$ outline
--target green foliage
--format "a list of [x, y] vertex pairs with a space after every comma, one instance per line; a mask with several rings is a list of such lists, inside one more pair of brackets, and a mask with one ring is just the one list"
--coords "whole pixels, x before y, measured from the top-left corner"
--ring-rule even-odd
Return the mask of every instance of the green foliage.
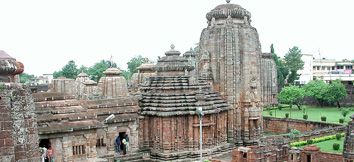
[[286, 113], [285, 116], [287, 118], [289, 118], [289, 113]]
[[344, 123], [344, 118], [340, 118], [339, 121], [339, 123]]
[[321, 121], [324, 121], [325, 122], [327, 118], [326, 116], [321, 116]]
[[285, 84], [285, 80], [289, 72], [289, 69], [285, 66], [280, 57], [278, 57], [274, 52], [274, 48], [272, 43], [271, 48], [272, 57], [276, 65], [277, 71], [277, 80], [278, 88], [280, 91]]
[[334, 143], [333, 146], [333, 150], [339, 150], [340, 146], [340, 144], [336, 143]]
[[326, 100], [326, 94], [328, 90], [328, 86], [324, 81], [320, 80], [314, 80], [312, 81], [311, 81], [307, 84], [304, 87], [305, 92], [305, 96], [307, 96], [312, 97], [318, 101], [321, 106], [323, 105]]
[[130, 71], [128, 70], [124, 70], [123, 69], [122, 74], [126, 80], [130, 80], [132, 75]]
[[30, 81], [35, 79], [35, 77], [36, 76], [25, 73], [23, 73], [19, 75], [20, 79], [20, 83], [29, 83]]
[[286, 104], [290, 104], [290, 107], [292, 107], [292, 105], [297, 105], [298, 109], [301, 109], [302, 102], [304, 98], [305, 94], [305, 92], [302, 88], [295, 86], [290, 86], [288, 87], [284, 87], [280, 93], [279, 92], [278, 99], [280, 103], [282, 103]]
[[[288, 133], [289, 138], [294, 139], [296, 139], [302, 135], [302, 134], [299, 130], [293, 129]], [[305, 142], [306, 144], [306, 141]]]
[[125, 75], [127, 75], [126, 78], [129, 79], [131, 78], [132, 74], [136, 73], [137, 72], [137, 68], [142, 64], [148, 62], [148, 59], [146, 58], [144, 58], [140, 55], [134, 57], [127, 63], [128, 67], [128, 73], [127, 71]]
[[307, 120], [308, 119], [308, 115], [307, 114], [303, 114], [303, 119]]
[[341, 111], [341, 113], [344, 118], [349, 114], [350, 110], [348, 109], [343, 108]]
[[116, 63], [113, 62], [108, 60], [101, 60], [101, 61], [96, 63], [92, 66], [87, 69], [87, 74], [89, 75], [91, 79], [97, 82], [98, 82], [101, 77], [105, 75], [102, 73], [107, 69], [111, 67], [117, 67]]
[[303, 69], [304, 63], [301, 58], [302, 56], [301, 51], [298, 47], [294, 46], [293, 48], [289, 49], [289, 51], [285, 54], [284, 58], [285, 62], [285, 66], [289, 69], [290, 72], [287, 80], [289, 84], [293, 84], [296, 79], [297, 81], [298, 77], [297, 71]]
[[269, 115], [272, 116], [273, 116], [273, 113], [270, 109], [269, 111]]
[[[321, 142], [331, 140], [336, 139], [337, 133], [336, 135], [332, 135], [320, 137], [312, 139], [310, 140], [312, 140], [312, 144]], [[298, 142], [294, 142], [290, 143], [290, 146], [293, 147], [300, 147], [308, 144], [307, 141], [296, 141]], [[344, 137], [345, 134], [343, 133], [338, 134], [342, 137]]]
[[334, 104], [332, 103], [337, 103], [337, 107], [340, 108], [340, 106], [339, 101], [346, 97], [347, 94], [344, 85], [338, 80], [333, 81], [330, 85], [325, 83], [321, 80], [315, 80], [310, 82], [304, 86], [305, 94], [307, 96], [312, 97], [318, 101], [321, 106], [325, 103]]
[[310, 139], [305, 142], [308, 144], [313, 144], [313, 140], [311, 139]]
[[72, 60], [68, 62], [60, 71], [56, 71], [53, 73], [53, 77], [56, 78], [61, 77], [59, 76], [63, 76], [67, 78], [75, 79], [79, 73], [79, 72], [77, 68], [77, 64], [76, 66], [75, 61]]
[[339, 140], [343, 137], [342, 136], [339, 132], [337, 135], [336, 133], [336, 139]]
[[336, 81], [332, 81], [332, 83], [328, 85], [326, 98], [325, 98], [327, 102], [332, 103], [337, 103], [337, 107], [340, 108], [340, 106], [339, 101], [340, 101], [346, 97], [347, 95], [345, 87], [341, 82], [340, 80], [334, 80]]

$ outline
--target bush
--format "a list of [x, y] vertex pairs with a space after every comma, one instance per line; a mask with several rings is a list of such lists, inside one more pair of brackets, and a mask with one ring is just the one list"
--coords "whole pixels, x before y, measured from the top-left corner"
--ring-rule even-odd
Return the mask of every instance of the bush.
[[[343, 133], [339, 133], [335, 135], [333, 135], [325, 136], [312, 139], [310, 140], [312, 140], [312, 144], [321, 142], [335, 139], [337, 138], [336, 136], [338, 135], [342, 137], [344, 137], [345, 134]], [[300, 147], [306, 145], [307, 145], [309, 140], [305, 141], [302, 141], [294, 142], [289, 145], [292, 147]]]
[[283, 107], [280, 105], [278, 107], [279, 110], [282, 110]]
[[304, 114], [303, 117], [303, 119], [307, 120], [308, 119], [308, 115], [306, 114]]
[[342, 109], [342, 113], [341, 111], [343, 117], [345, 118], [349, 113], [349, 109]]
[[326, 121], [326, 116], [321, 116], [321, 121], [325, 121], [324, 122]]
[[337, 135], [336, 133], [336, 139], [339, 140], [342, 138], [342, 135], [338, 133]]
[[313, 144], [313, 140], [312, 139], [310, 139], [308, 140], [307, 141], [308, 146], [309, 144]]
[[273, 112], [271, 111], [269, 111], [269, 115], [272, 116], [273, 114]]
[[344, 118], [340, 118], [339, 121], [339, 123], [344, 123]]
[[287, 118], [289, 118], [289, 113], [286, 113], [285, 116]]
[[340, 146], [340, 144], [336, 143], [334, 143], [333, 146], [333, 150], [339, 150]]

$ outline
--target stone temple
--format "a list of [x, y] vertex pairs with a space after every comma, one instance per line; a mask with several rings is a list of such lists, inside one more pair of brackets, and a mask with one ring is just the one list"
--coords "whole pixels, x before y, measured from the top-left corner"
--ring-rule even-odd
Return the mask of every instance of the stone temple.
[[260, 68], [261, 58], [261, 47], [257, 30], [251, 26], [251, 16], [250, 12], [238, 5], [226, 3], [218, 6], [205, 15], [208, 21], [208, 26], [202, 32], [199, 45], [199, 53], [197, 57], [197, 72], [200, 78], [207, 80], [212, 83], [213, 89], [219, 92], [226, 101], [233, 107], [228, 113], [228, 141], [237, 145], [250, 145], [256, 143], [262, 133], [262, 120], [261, 111], [262, 113], [261, 92], [261, 72]]
[[[80, 73], [76, 79], [58, 78], [53, 80], [49, 92], [38, 92], [31, 94], [26, 88], [18, 84], [18, 76], [23, 70], [23, 65], [0, 50], [0, 80], [6, 82], [5, 90], [0, 93], [1, 126], [0, 143], [0, 161], [8, 162], [19, 161], [38, 161], [39, 157], [38, 147], [44, 147], [53, 149], [55, 161], [76, 162], [99, 161], [104, 162], [125, 161], [194, 161], [199, 159], [199, 127], [202, 126], [203, 149], [202, 153], [204, 157], [215, 157], [229, 152], [239, 146], [263, 147], [256, 149], [263, 157], [262, 149], [267, 148], [268, 153], [282, 149], [281, 145], [275, 149], [268, 149], [271, 145], [262, 143], [263, 123], [262, 108], [267, 105], [276, 104], [276, 71], [274, 62], [269, 54], [262, 54], [258, 33], [256, 29], [251, 26], [251, 13], [239, 5], [227, 3], [216, 7], [206, 14], [208, 24], [201, 34], [199, 46], [181, 55], [172, 44], [170, 50], [154, 64], [150, 63], [145, 63], [140, 66], [129, 83], [122, 75], [121, 69], [115, 68], [108, 68], [98, 83], [90, 79], [86, 73]], [[122, 142], [126, 138], [128, 145], [127, 154], [117, 153], [121, 148], [116, 144]], [[205, 114], [200, 125], [196, 109], [201, 107]], [[240, 152], [237, 157], [244, 158], [244, 154]], [[286, 156], [287, 151], [281, 155]]]

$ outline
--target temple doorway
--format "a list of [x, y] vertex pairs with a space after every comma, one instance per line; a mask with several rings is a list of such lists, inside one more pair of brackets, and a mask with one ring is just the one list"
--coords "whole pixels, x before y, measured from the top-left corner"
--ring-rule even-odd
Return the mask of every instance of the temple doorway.
[[123, 152], [123, 154], [126, 154], [126, 147], [123, 143], [123, 138], [124, 140], [126, 136], [126, 132], [119, 132], [120, 144], [121, 142], [120, 148]]
[[39, 147], [43, 149], [41, 149], [42, 153], [41, 151], [41, 157], [42, 161], [46, 162], [50, 162], [52, 159], [52, 152], [51, 143], [49, 139], [41, 139], [39, 143]]

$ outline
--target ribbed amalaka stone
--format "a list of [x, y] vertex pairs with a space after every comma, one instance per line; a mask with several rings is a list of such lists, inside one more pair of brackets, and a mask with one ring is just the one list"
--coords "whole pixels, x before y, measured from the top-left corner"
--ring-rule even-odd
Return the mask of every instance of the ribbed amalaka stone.
[[75, 96], [77, 99], [83, 99], [84, 87], [85, 87], [84, 82], [91, 79], [89, 77], [86, 73], [82, 72], [79, 74], [78, 75], [75, 81], [75, 87], [76, 91]]
[[5, 82], [19, 82], [19, 79], [16, 80], [16, 75], [21, 74], [24, 70], [24, 65], [20, 62], [19, 62], [15, 60], [17, 59], [13, 58], [4, 51], [2, 50], [0, 50], [0, 81]]
[[131, 87], [133, 91], [137, 91], [139, 86], [145, 82], [147, 78], [151, 77], [156, 75], [155, 69], [155, 65], [151, 63], [144, 63], [137, 68], [138, 72], [133, 74], [131, 80]]
[[229, 142], [239, 145], [250, 145], [257, 142], [262, 133], [262, 118], [261, 114], [262, 110], [260, 99], [261, 99], [261, 82], [259, 69], [261, 60], [261, 47], [257, 31], [250, 23], [251, 14], [239, 5], [227, 3], [218, 6], [207, 14], [208, 26], [202, 32], [199, 45], [199, 52], [197, 57], [198, 73], [200, 79], [208, 80], [212, 82], [214, 90], [219, 91], [224, 99], [225, 99], [232, 105], [233, 109], [229, 111], [228, 124], [229, 128], [228, 137]]
[[52, 92], [62, 93], [73, 94], [73, 96], [76, 92], [75, 85], [75, 81], [74, 79], [70, 79], [65, 77], [58, 77], [60, 78], [53, 79], [51, 84], [50, 87], [49, 91]]
[[204, 81], [197, 81], [190, 77], [190, 71], [194, 69], [188, 62], [186, 58], [182, 57], [178, 51], [175, 50], [173, 45], [171, 50], [165, 53], [167, 55], [159, 59], [156, 65], [157, 76], [148, 78], [140, 87], [141, 97], [139, 104], [141, 108], [139, 113], [140, 117], [139, 141], [141, 150], [150, 150], [151, 160], [158, 161], [192, 161], [199, 157], [199, 121], [196, 112], [196, 108], [202, 107], [205, 115], [203, 118], [203, 152], [212, 154], [218, 152], [220, 152], [229, 147], [227, 140], [227, 111], [231, 108], [220, 96], [217, 92], [212, 91], [210, 85]]
[[261, 65], [259, 69], [260, 70], [261, 86], [261, 95], [262, 93], [261, 100], [264, 106], [268, 106], [277, 104], [277, 98], [276, 96], [278, 92], [277, 81], [277, 73], [275, 61], [273, 60], [272, 55], [271, 53], [263, 53], [262, 56], [261, 61]]
[[103, 72], [106, 76], [101, 78], [98, 85], [102, 91], [102, 93], [103, 97], [108, 98], [114, 98], [119, 97], [128, 96], [128, 92], [127, 83], [126, 79], [122, 76], [122, 72], [117, 68], [108, 68], [107, 70]]
[[348, 123], [346, 135], [344, 143], [343, 152], [344, 161], [347, 162], [349, 162], [354, 161], [354, 115], [351, 116], [352, 121], [351, 121]]

